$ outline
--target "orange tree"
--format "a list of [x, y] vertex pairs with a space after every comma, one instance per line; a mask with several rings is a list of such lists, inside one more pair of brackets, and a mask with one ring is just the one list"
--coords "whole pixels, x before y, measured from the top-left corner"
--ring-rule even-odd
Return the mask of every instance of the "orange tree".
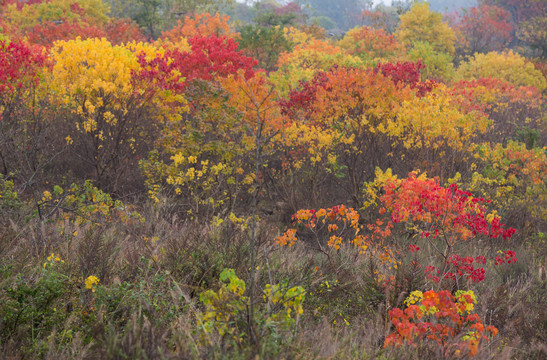
[[364, 63], [360, 58], [348, 54], [340, 47], [326, 40], [316, 39], [309, 35], [292, 28], [285, 31], [288, 39], [295, 44], [294, 48], [290, 51], [282, 52], [279, 57], [277, 63], [278, 70], [270, 74], [270, 77], [280, 93], [284, 96], [288, 95], [290, 90], [297, 89], [300, 81], [309, 81], [319, 72], [328, 70], [334, 66], [357, 67], [363, 67]]
[[[359, 189], [363, 181], [374, 172], [375, 166], [390, 166], [403, 159], [396, 159], [393, 155], [394, 149], [419, 136], [419, 130], [410, 118], [402, 118], [403, 110], [414, 103], [424, 104], [437, 96], [427, 94], [433, 89], [433, 83], [420, 82], [419, 63], [387, 63], [378, 65], [377, 69], [334, 67], [329, 71], [318, 73], [310, 82], [301, 82], [300, 88], [290, 92], [288, 99], [282, 101], [283, 111], [291, 118], [291, 125], [285, 133], [288, 149], [283, 161], [295, 171], [309, 174], [308, 182], [313, 185], [307, 189], [313, 193], [309, 198], [317, 200], [315, 195], [319, 188], [315, 185], [326, 186], [318, 182], [325, 178], [325, 170], [334, 176], [331, 180], [338, 184], [345, 183], [337, 188], [346, 189], [347, 193], [338, 195], [349, 197], [356, 207], [360, 206]], [[428, 121], [427, 127], [422, 125], [432, 139], [443, 135], [436, 127], [437, 120], [432, 117]], [[422, 112], [416, 109], [411, 112], [417, 116]]]
[[407, 307], [403, 310], [396, 308], [389, 310], [389, 316], [395, 330], [387, 336], [383, 347], [409, 345], [415, 347], [419, 346], [422, 351], [424, 347], [440, 348], [443, 355], [451, 357], [475, 356], [480, 349], [481, 342], [488, 341], [498, 334], [498, 329], [493, 326], [484, 326], [478, 314], [473, 313], [474, 305], [476, 298], [472, 291], [457, 291], [455, 295], [446, 290], [436, 291], [428, 291], [424, 293], [420, 291], [413, 291], [405, 301]]
[[405, 51], [403, 46], [396, 40], [394, 36], [387, 33], [381, 29], [376, 29], [365, 26], [366, 27], [355, 28], [348, 31], [344, 38], [339, 41], [339, 46], [346, 50], [349, 54], [360, 57], [369, 63], [374, 63], [380, 60], [387, 61], [397, 60], [401, 58]]
[[186, 16], [183, 21], [178, 20], [176, 26], [169, 30], [162, 32], [162, 34], [156, 41], [157, 46], [161, 46], [178, 49], [180, 51], [190, 51], [190, 46], [188, 40], [195, 37], [206, 38], [210, 36], [214, 36], [218, 38], [224, 37], [228, 39], [233, 39], [238, 35], [228, 26], [229, 17], [218, 14], [212, 15], [207, 12], [202, 14], [196, 14], [192, 16]]
[[214, 16], [208, 13], [203, 13], [190, 16], [186, 16], [184, 21], [177, 21], [177, 25], [170, 30], [163, 32], [160, 38], [175, 43], [182, 37], [186, 38], [197, 37], [195, 36], [207, 37], [212, 35], [219, 36], [226, 36], [233, 39], [237, 34], [228, 26], [229, 16], [216, 14]]

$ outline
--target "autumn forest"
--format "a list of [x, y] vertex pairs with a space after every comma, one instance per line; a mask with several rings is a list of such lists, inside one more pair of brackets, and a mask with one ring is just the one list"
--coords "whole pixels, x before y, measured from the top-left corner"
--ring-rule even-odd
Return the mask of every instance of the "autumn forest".
[[0, 0], [0, 359], [545, 359], [547, 355], [547, 271], [547, 1], [498, 0], [454, 1], [461, 7], [439, 9], [437, 1], [401, 0], [387, 4], [363, 0], [320, 1], [142, 0]]

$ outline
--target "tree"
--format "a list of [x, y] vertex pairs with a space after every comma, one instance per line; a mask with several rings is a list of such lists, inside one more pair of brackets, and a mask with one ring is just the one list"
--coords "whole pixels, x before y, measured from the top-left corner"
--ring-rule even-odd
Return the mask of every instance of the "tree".
[[480, 2], [489, 5], [499, 6], [499, 7], [503, 8], [512, 14], [513, 21], [518, 25], [522, 22], [530, 19], [539, 15], [540, 14], [544, 14], [547, 10], [547, 3], [543, 0], [528, 0], [524, 1], [520, 0], [480, 0]]
[[288, 37], [296, 44], [291, 52], [283, 52], [279, 57], [277, 66], [278, 70], [270, 75], [278, 90], [282, 94], [287, 94], [292, 89], [296, 89], [301, 80], [306, 81], [310, 80], [321, 70], [325, 71], [334, 66], [359, 67], [363, 67], [365, 63], [359, 58], [348, 54], [341, 48], [326, 40], [320, 40], [298, 31], [298, 37], [305, 37], [301, 44], [298, 39], [291, 39], [291, 35]]
[[272, 26], [295, 26], [304, 23], [304, 15], [299, 5], [294, 2], [290, 2], [285, 5], [280, 6], [274, 2], [274, 4], [266, 3], [257, 3], [259, 14], [255, 17], [254, 22], [259, 25], [267, 27]]
[[[468, 110], [460, 105], [456, 98], [452, 97], [443, 84], [439, 84], [429, 93], [422, 97], [417, 97], [405, 102], [394, 120], [386, 125], [386, 131], [397, 134], [404, 147], [412, 153], [412, 158], [421, 161], [420, 168], [443, 178], [451, 176], [462, 161], [472, 156], [471, 152], [473, 141], [481, 134], [486, 133], [492, 121], [483, 114]], [[439, 159], [442, 159], [442, 166], [439, 166]]]
[[500, 7], [481, 4], [479, 6], [468, 9], [464, 9], [456, 24], [455, 29], [461, 33], [465, 40], [465, 44], [459, 45], [464, 48], [464, 52], [467, 54], [483, 53], [491, 51], [502, 51], [512, 41], [513, 28], [511, 22], [511, 14], [507, 11]]
[[21, 7], [14, 3], [6, 7], [5, 17], [16, 37], [27, 37], [33, 43], [49, 46], [56, 40], [66, 40], [73, 39], [77, 36], [84, 38], [105, 36], [104, 26], [108, 23], [109, 19], [107, 15], [108, 9], [100, 0], [52, 0], [27, 3]]
[[[113, 192], [119, 192], [123, 177], [136, 172], [136, 155], [142, 156], [148, 149], [151, 139], [155, 138], [156, 124], [149, 118], [145, 121], [143, 114], [148, 103], [140, 101], [140, 96], [132, 81], [132, 72], [138, 70], [140, 65], [136, 54], [128, 47], [114, 46], [105, 39], [92, 39], [82, 40], [78, 38], [74, 40], [56, 42], [52, 52], [54, 64], [49, 86], [55, 91], [57, 103], [68, 110], [66, 121], [71, 129], [67, 136], [67, 143], [73, 143], [73, 150], [82, 166], [88, 173], [83, 176], [92, 177], [100, 188]], [[147, 51], [153, 54], [156, 50], [148, 46]], [[132, 46], [138, 49], [144, 46]], [[141, 92], [146, 92], [144, 87]]]
[[380, 29], [376, 29], [365, 26], [359, 28], [355, 28], [347, 32], [343, 39], [339, 40], [339, 46], [348, 51], [350, 55], [358, 56], [367, 61], [373, 63], [379, 60], [390, 61], [401, 57], [404, 52], [404, 47], [391, 35]]
[[275, 70], [278, 58], [280, 53], [292, 50], [292, 45], [285, 36], [282, 28], [278, 27], [264, 27], [257, 25], [247, 25], [241, 29], [240, 36], [238, 40], [240, 48], [247, 54], [258, 61], [259, 67], [269, 71]]
[[225, 36], [233, 39], [237, 34], [228, 26], [229, 16], [218, 14], [212, 15], [208, 13], [197, 13], [195, 14], [185, 16], [183, 21], [178, 20], [176, 26], [169, 30], [162, 33], [160, 39], [175, 42], [179, 41], [181, 37], [188, 39], [192, 37], [206, 37], [214, 35], [217, 36]]
[[455, 33], [450, 26], [442, 21], [442, 14], [431, 11], [427, 2], [423, 3], [416, 3], [412, 6], [411, 10], [400, 17], [400, 24], [395, 35], [400, 42], [410, 47], [417, 41], [425, 42], [429, 42], [436, 51], [447, 53], [453, 55], [455, 51], [455, 45], [456, 37]]
[[547, 16], [538, 16], [519, 24], [519, 28], [517, 32], [517, 36], [531, 51], [531, 56], [537, 56], [544, 59], [547, 58], [547, 30]]
[[456, 72], [456, 78], [461, 79], [475, 79], [491, 77], [504, 80], [516, 86], [533, 86], [542, 91], [547, 88], [547, 83], [545, 78], [539, 70], [536, 70], [533, 64], [525, 61], [523, 57], [511, 51], [501, 53], [495, 52], [491, 52], [487, 54], [476, 54], [466, 62], [462, 63]]
[[62, 40], [70, 40], [79, 37], [82, 39], [97, 38], [106, 37], [106, 33], [102, 27], [93, 26], [83, 22], [60, 20], [60, 23], [49, 22], [37, 25], [30, 29], [27, 36], [31, 43], [42, 45], [42, 46], [51, 47], [55, 41]]
[[283, 103], [283, 109], [290, 117], [292, 124], [285, 132], [287, 144], [296, 150], [287, 156], [288, 167], [297, 172], [311, 173], [313, 178], [310, 182], [311, 197], [316, 200], [318, 189], [316, 182], [325, 177], [324, 172], [336, 174], [334, 181], [340, 184], [339, 188], [345, 192], [342, 196], [348, 196], [356, 207], [360, 207], [359, 188], [363, 182], [385, 158], [382, 154], [388, 153], [392, 142], [387, 136], [399, 137], [401, 133], [396, 116], [404, 103], [414, 97], [414, 91], [406, 82], [413, 83], [420, 74], [414, 66], [392, 66], [391, 75], [384, 75], [383, 70], [388, 72], [388, 68], [378, 70], [358, 68], [334, 67], [327, 71], [318, 72], [311, 81], [301, 83], [299, 87], [289, 93], [289, 99]]
[[421, 71], [424, 78], [443, 81], [448, 81], [454, 77], [453, 58], [449, 54], [435, 51], [430, 43], [418, 41], [414, 43], [413, 47], [407, 54], [408, 58], [413, 61], [421, 61], [426, 67]]
[[379, 4], [372, 10], [366, 9], [361, 12], [361, 17], [365, 25], [374, 28], [381, 29], [390, 34], [394, 32], [397, 26], [399, 19], [396, 9], [392, 7], [388, 7], [381, 4]]
[[106, 37], [113, 45], [119, 45], [123, 43], [137, 42], [141, 42], [146, 40], [146, 38], [136, 23], [130, 19], [126, 18], [112, 18], [109, 22], [105, 27]]
[[493, 144], [482, 144], [477, 147], [476, 158], [480, 160], [477, 172], [473, 173], [471, 182], [466, 185], [470, 191], [489, 197], [493, 200], [494, 205], [500, 208], [500, 212], [506, 218], [511, 219], [513, 224], [520, 224], [522, 230], [533, 234], [546, 216], [547, 192], [547, 157], [544, 149], [538, 147], [527, 149], [526, 144], [516, 141], [507, 141], [506, 146], [499, 143]]
[[108, 9], [101, 0], [53, 0], [49, 1], [44, 1], [34, 2], [21, 7], [14, 3], [7, 6], [5, 13], [6, 19], [14, 26], [18, 28], [20, 32], [24, 33], [35, 26], [49, 22], [53, 22], [66, 21], [70, 23], [77, 22], [85, 22], [91, 25], [98, 26], [106, 24], [109, 20], [107, 15]]
[[43, 77], [43, 72], [48, 64], [48, 59], [45, 53], [39, 47], [30, 45], [19, 40], [12, 41], [0, 40], [0, 173], [7, 175], [13, 172], [25, 172], [28, 178], [37, 170], [40, 162], [39, 158], [45, 156], [39, 144], [43, 137], [43, 133], [47, 126], [40, 113], [40, 103], [38, 99], [38, 87]]
[[543, 146], [546, 140], [542, 108], [544, 103], [541, 92], [537, 88], [530, 86], [516, 86], [506, 81], [495, 78], [478, 78], [480, 79], [462, 80], [451, 84], [450, 92], [462, 106], [470, 111], [475, 111], [486, 115], [493, 121], [493, 125], [489, 131], [479, 138], [493, 143], [498, 142], [504, 143], [510, 139], [517, 139], [527, 143], [528, 147]]
[[234, 108], [226, 104], [231, 95], [220, 83], [222, 79], [237, 74], [239, 81], [248, 81], [256, 75], [253, 69], [257, 62], [236, 49], [238, 44], [232, 39], [213, 35], [206, 37], [193, 37], [189, 39], [191, 50], [182, 52], [177, 49], [170, 49], [151, 58], [140, 57], [141, 70], [133, 74], [138, 83], [152, 83], [151, 91], [164, 89], [168, 94], [176, 94], [183, 97], [188, 106], [170, 112], [169, 117], [162, 123], [161, 136], [154, 151], [142, 164], [152, 195], [157, 199], [164, 188], [173, 189], [178, 196], [179, 202], [190, 215], [201, 217], [231, 210], [238, 198], [240, 189], [252, 182], [252, 178], [247, 178], [247, 183], [243, 181], [248, 174], [244, 170], [248, 144], [243, 137], [246, 126], [234, 113]]

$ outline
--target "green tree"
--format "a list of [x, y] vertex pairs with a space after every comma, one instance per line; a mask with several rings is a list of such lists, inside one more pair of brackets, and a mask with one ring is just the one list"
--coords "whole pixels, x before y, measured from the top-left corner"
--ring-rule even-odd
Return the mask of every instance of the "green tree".
[[260, 68], [270, 71], [275, 70], [276, 64], [280, 53], [284, 51], [289, 51], [293, 48], [291, 42], [285, 37], [283, 29], [279, 27], [264, 27], [257, 25], [249, 25], [241, 29], [239, 43], [241, 49], [250, 56], [258, 60]]

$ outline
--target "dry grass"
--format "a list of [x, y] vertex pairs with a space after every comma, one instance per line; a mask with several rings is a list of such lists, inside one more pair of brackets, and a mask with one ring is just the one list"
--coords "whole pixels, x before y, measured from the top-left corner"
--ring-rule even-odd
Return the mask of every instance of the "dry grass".
[[[218, 276], [224, 268], [233, 268], [240, 277], [247, 281], [249, 267], [248, 230], [227, 222], [219, 226], [180, 220], [175, 216], [160, 215], [157, 211], [145, 210], [146, 222], [126, 224], [118, 222], [106, 223], [101, 226], [78, 225], [68, 222], [12, 221], [2, 226], [0, 253], [1, 259], [0, 308], [2, 319], [0, 323], [0, 355], [8, 359], [106, 359], [247, 358], [312, 359], [431, 359], [452, 358], [453, 354], [429, 344], [400, 348], [383, 348], [384, 337], [392, 330], [386, 311], [401, 304], [408, 291], [419, 282], [400, 281], [398, 290], [383, 288], [373, 277], [380, 267], [376, 259], [361, 255], [352, 247], [345, 247], [327, 257], [302, 242], [290, 248], [281, 248], [274, 240], [279, 233], [279, 222], [262, 222], [258, 234], [257, 266], [256, 278], [258, 289], [254, 299], [261, 300], [261, 290], [267, 284], [287, 283], [303, 286], [308, 292], [304, 305], [305, 310], [295, 331], [280, 333], [280, 337], [265, 337], [256, 345], [249, 341], [236, 344], [214, 335], [205, 344], [197, 330], [196, 314], [202, 310], [199, 294], [206, 289], [219, 289]], [[547, 289], [545, 273], [536, 260], [541, 251], [531, 251], [524, 241], [519, 247], [519, 266], [485, 270], [495, 275], [475, 290], [479, 299], [477, 310], [484, 322], [499, 327], [500, 335], [477, 354], [476, 359], [542, 359], [546, 353], [547, 316], [544, 305]], [[51, 284], [45, 283], [43, 264], [50, 253], [58, 254], [64, 262], [55, 269], [60, 278]], [[95, 294], [85, 289], [83, 279], [90, 275], [101, 278]], [[397, 277], [408, 280], [414, 269], [402, 266]], [[51, 291], [50, 298], [44, 299], [39, 296], [39, 291]], [[14, 313], [18, 311], [19, 319], [14, 323]], [[36, 320], [41, 313], [45, 320]]]

